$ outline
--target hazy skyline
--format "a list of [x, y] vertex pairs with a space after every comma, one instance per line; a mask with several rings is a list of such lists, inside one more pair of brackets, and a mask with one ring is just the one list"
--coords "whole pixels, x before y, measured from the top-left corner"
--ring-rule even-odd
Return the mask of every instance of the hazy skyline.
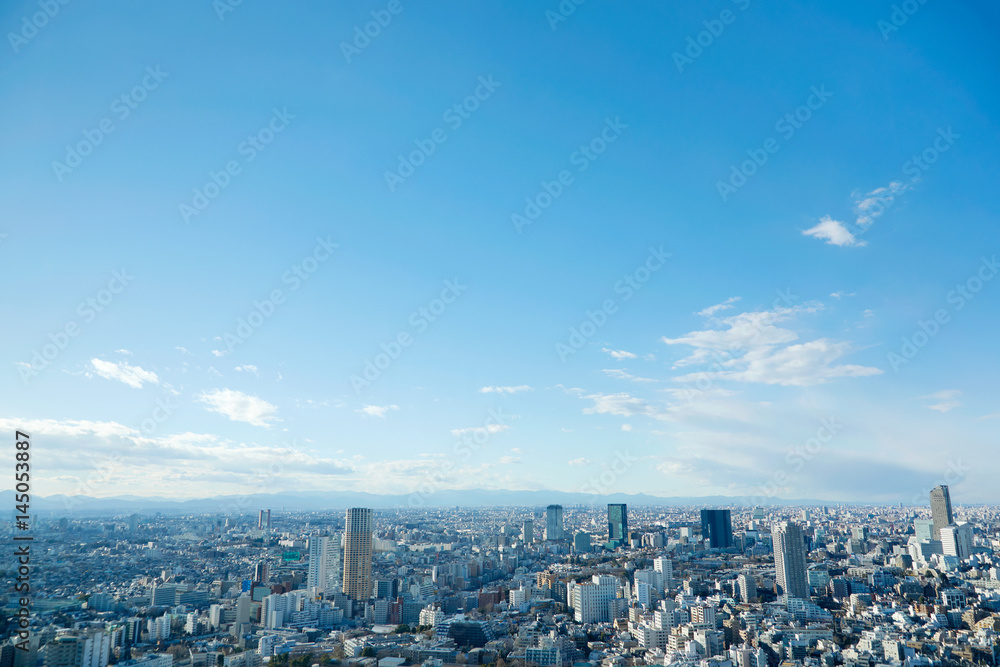
[[[902, 22], [887, 4], [794, 4], [778, 14], [746, 0], [708, 6], [639, 8], [585, 3], [563, 16], [556, 2], [534, 6], [393, 4], [266, 6], [203, 2], [184, 6], [64, 5], [34, 33], [24, 28], [39, 4], [19, 1], [2, 10], [8, 104], [0, 109], [5, 213], [0, 223], [6, 371], [0, 378], [0, 427], [32, 433], [35, 493], [185, 497], [311, 489], [401, 493], [477, 488], [681, 496], [717, 495], [924, 503], [933, 484], [949, 484], [954, 503], [1000, 502], [988, 473], [1000, 464], [993, 442], [1000, 416], [996, 387], [1000, 232], [995, 222], [998, 143], [995, 7], [922, 5]], [[357, 37], [371, 21], [381, 22], [374, 37]]]

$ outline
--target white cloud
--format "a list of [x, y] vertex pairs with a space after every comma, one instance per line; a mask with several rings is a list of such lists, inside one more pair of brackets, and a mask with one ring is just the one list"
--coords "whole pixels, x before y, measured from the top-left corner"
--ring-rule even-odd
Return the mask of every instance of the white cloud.
[[480, 427], [471, 427], [451, 430], [452, 435], [459, 437], [468, 434], [481, 434], [488, 435], [497, 434], [506, 431], [509, 427], [508, 425], [494, 424], [490, 424]]
[[92, 358], [91, 364], [99, 376], [124, 383], [133, 388], [141, 388], [144, 383], [159, 384], [159, 379], [154, 372], [145, 370], [138, 366], [131, 366], [124, 362], [118, 363]]
[[221, 357], [228, 353], [228, 351], [218, 350], [211, 350], [212, 354], [217, 357]]
[[829, 216], [824, 216], [817, 225], [809, 229], [802, 231], [802, 234], [825, 240], [827, 244], [839, 246], [863, 246], [867, 243], [863, 241], [858, 241], [854, 234], [846, 228], [844, 224], [838, 221], [834, 220]]
[[723, 319], [724, 328], [712, 329], [690, 332], [679, 338], [662, 338], [662, 342], [671, 345], [687, 345], [695, 349], [691, 354], [675, 363], [675, 367], [711, 363], [709, 370], [673, 378], [681, 382], [702, 381], [707, 378], [755, 383], [804, 386], [819, 384], [841, 377], [857, 377], [881, 374], [881, 369], [854, 365], [834, 365], [835, 361], [851, 351], [851, 343], [823, 339], [793, 344], [798, 338], [798, 333], [776, 325], [802, 313], [812, 313], [822, 309], [822, 304], [808, 303], [801, 306], [737, 314]]
[[690, 332], [678, 338], [664, 337], [660, 340], [667, 345], [687, 345], [695, 348], [691, 355], [675, 363], [675, 367], [707, 362], [711, 359], [718, 361], [727, 359], [734, 354], [760, 347], [769, 347], [794, 341], [799, 337], [793, 331], [775, 326], [776, 324], [790, 319], [800, 313], [811, 313], [822, 309], [822, 305], [817, 303], [809, 303], [804, 305], [787, 308], [779, 307], [771, 311], [746, 312], [724, 318], [720, 322], [727, 328], [709, 329]]
[[523, 462], [521, 457], [509, 456], [503, 456], [498, 459], [499, 464], [519, 464]]
[[636, 382], [656, 382], [659, 380], [633, 375], [621, 369], [603, 369], [602, 372], [616, 379], [629, 380]]
[[753, 383], [774, 384], [789, 386], [808, 386], [825, 383], [837, 378], [879, 375], [884, 371], [877, 368], [850, 364], [834, 365], [835, 361], [851, 351], [851, 344], [847, 342], [835, 342], [828, 339], [818, 339], [805, 343], [792, 345], [776, 351], [765, 349], [752, 350], [731, 365], [744, 367], [739, 370], [727, 370], [714, 374], [722, 379]]
[[856, 295], [856, 293], [847, 293], [843, 291], [838, 291], [830, 294], [830, 296], [834, 298], [839, 300], [844, 297], [851, 297]]
[[958, 400], [962, 392], [959, 390], [944, 390], [918, 397], [921, 399], [935, 402], [926, 406], [930, 409], [944, 413], [961, 406], [963, 404]]
[[803, 234], [826, 240], [828, 244], [840, 246], [863, 246], [867, 243], [857, 240], [857, 235], [866, 231], [892, 204], [896, 197], [908, 191], [912, 186], [894, 180], [886, 186], [878, 188], [862, 195], [853, 195], [856, 197], [853, 208], [856, 219], [854, 225], [855, 231], [850, 231], [844, 223], [834, 220], [829, 215], [821, 218], [819, 224], [803, 232]]
[[517, 386], [488, 386], [482, 387], [479, 391], [479, 393], [492, 393], [511, 394], [526, 391], [533, 391], [532, 387], [525, 385], [519, 385]]
[[119, 349], [115, 352], [124, 355], [130, 356], [134, 353], [126, 349]]
[[707, 317], [712, 316], [717, 312], [729, 309], [733, 307], [732, 304], [740, 300], [742, 298], [737, 296], [735, 297], [731, 297], [727, 299], [722, 303], [707, 307], [695, 314]]
[[237, 366], [233, 369], [240, 372], [245, 372], [250, 373], [259, 378], [260, 377], [258, 368], [256, 366], [248, 364], [244, 364], [246, 365]]
[[568, 465], [573, 466], [580, 466], [578, 467], [586, 466], [591, 464], [590, 460], [584, 457], [579, 458], [568, 461]]
[[633, 359], [638, 358], [636, 354], [623, 350], [616, 350], [608, 348], [602, 348], [602, 350], [610, 355], [617, 360], [629, 359]]
[[278, 421], [276, 416], [277, 410], [276, 406], [260, 398], [239, 391], [227, 389], [217, 389], [210, 392], [204, 392], [197, 397], [198, 401], [207, 405], [207, 409], [227, 417], [233, 421], [239, 421], [266, 428], [270, 427], [272, 421]]
[[878, 188], [862, 196], [855, 201], [854, 211], [857, 216], [857, 225], [866, 229], [870, 225], [891, 206], [895, 198], [912, 187], [897, 181], [892, 181], [887, 186]]
[[583, 397], [592, 401], [593, 405], [583, 410], [584, 414], [607, 414], [626, 417], [642, 415], [664, 420], [666, 414], [662, 409], [651, 404], [647, 401], [624, 392], [613, 394], [594, 394]]
[[374, 405], [365, 405], [360, 409], [355, 411], [369, 417], [370, 416], [384, 418], [387, 412], [391, 410], [397, 410], [399, 409], [397, 405], [391, 404], [393, 405], [386, 405], [382, 406]]
[[29, 420], [0, 419], [0, 424], [4, 429], [12, 431], [16, 429], [33, 434], [42, 434], [51, 436], [74, 437], [89, 437], [93, 436], [101, 438], [127, 437], [139, 434], [136, 429], [114, 422], [100, 422], [81, 420], [27, 419]]
[[629, 432], [633, 430], [633, 429], [632, 425], [628, 424], [622, 424], [621, 429], [622, 431]]

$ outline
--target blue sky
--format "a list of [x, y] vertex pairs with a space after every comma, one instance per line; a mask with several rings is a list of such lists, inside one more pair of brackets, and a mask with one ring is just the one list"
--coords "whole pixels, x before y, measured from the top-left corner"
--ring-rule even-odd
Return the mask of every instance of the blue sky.
[[[992, 480], [1000, 402], [997, 392], [997, 224], [997, 9], [984, 3], [936, 4], [800, 3], [774, 9], [743, 0], [684, 7], [586, 2], [558, 20], [559, 3], [302, 3], [280, 8], [222, 0], [139, 7], [131, 3], [75, 4], [8, 3], [1, 14], [7, 42], [0, 63], [7, 103], [0, 108], [4, 215], [0, 223], [6, 369], [0, 380], [0, 425], [33, 432], [35, 492], [196, 497], [256, 490], [288, 490], [317, 489], [404, 493], [450, 488], [494, 488], [909, 502], [947, 481], [955, 503], [997, 501]], [[408, 342], [391, 361], [376, 357], [401, 336]], [[260, 324], [234, 345], [241, 318]], [[360, 384], [367, 361], [385, 366]]]

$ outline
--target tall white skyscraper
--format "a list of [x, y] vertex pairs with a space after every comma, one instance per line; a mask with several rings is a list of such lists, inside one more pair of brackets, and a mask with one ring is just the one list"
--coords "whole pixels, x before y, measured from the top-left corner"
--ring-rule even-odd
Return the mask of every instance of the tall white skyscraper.
[[808, 600], [809, 592], [806, 564], [806, 557], [804, 537], [801, 527], [791, 522], [786, 521], [776, 525], [772, 531], [773, 548], [775, 561], [777, 594]]
[[564, 538], [563, 525], [563, 509], [561, 505], [549, 505], [546, 510], [546, 540], [560, 540]]
[[339, 534], [332, 536], [312, 536], [309, 540], [309, 560], [307, 576], [307, 588], [311, 589], [315, 587], [317, 593], [332, 592], [341, 581], [341, 557], [340, 552], [341, 538]]
[[972, 553], [973, 537], [972, 524], [965, 522], [960, 522], [957, 524], [946, 526], [941, 528], [941, 541], [943, 554], [949, 556], [953, 556], [963, 560], [969, 557]]
[[371, 508], [349, 508], [346, 514], [343, 569], [343, 593], [353, 600], [368, 600], [372, 595], [373, 514]]
[[655, 571], [661, 574], [661, 584], [663, 591], [667, 591], [671, 589], [673, 585], [673, 579], [672, 560], [666, 557], [657, 557], [653, 562]]

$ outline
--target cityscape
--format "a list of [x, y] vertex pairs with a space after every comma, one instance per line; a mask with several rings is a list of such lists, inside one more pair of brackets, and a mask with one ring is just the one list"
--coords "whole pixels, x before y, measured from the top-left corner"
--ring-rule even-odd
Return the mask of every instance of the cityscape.
[[1000, 649], [1000, 561], [995, 556], [1000, 513], [995, 507], [953, 505], [948, 485], [930, 490], [929, 509], [909, 506], [732, 507], [710, 508], [608, 505], [418, 509], [347, 508], [346, 512], [284, 512], [265, 508], [254, 514], [167, 514], [40, 519], [31, 527], [10, 525], [13, 536], [32, 534], [30, 590], [17, 586], [30, 578], [7, 570], [3, 603], [10, 613], [2, 653], [3, 667], [260, 667], [264, 665], [495, 665], [562, 667], [661, 665], [704, 667], [995, 665]]

